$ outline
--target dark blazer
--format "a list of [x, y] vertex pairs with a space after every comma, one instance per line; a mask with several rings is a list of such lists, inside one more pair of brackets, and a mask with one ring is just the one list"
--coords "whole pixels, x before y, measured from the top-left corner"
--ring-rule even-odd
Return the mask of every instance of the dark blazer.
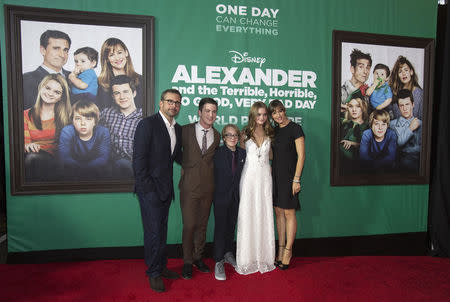
[[214, 158], [215, 186], [214, 197], [214, 203], [221, 202], [231, 202], [234, 193], [236, 197], [239, 197], [239, 187], [242, 170], [246, 159], [246, 151], [240, 147], [236, 146], [235, 156], [237, 157], [237, 163], [234, 176], [232, 173], [231, 156], [231, 150], [227, 146], [223, 145], [216, 150]]
[[214, 170], [213, 157], [216, 149], [219, 145], [220, 141], [220, 135], [217, 130], [213, 128], [214, 140], [210, 147], [207, 149], [206, 153], [202, 155], [201, 150], [196, 137], [195, 128], [195, 123], [182, 126], [182, 144], [183, 150], [182, 161], [183, 173], [180, 180], [179, 187], [181, 191], [208, 193], [213, 193], [214, 189]]
[[[31, 108], [35, 104], [38, 93], [38, 87], [43, 78], [49, 74], [45, 69], [39, 66], [36, 70], [23, 74], [23, 96], [24, 110]], [[62, 69], [63, 73], [67, 81], [69, 73], [69, 71]], [[69, 83], [68, 81], [69, 89], [70, 87]]]
[[181, 163], [181, 126], [175, 123], [176, 140], [176, 144], [173, 155], [171, 155], [170, 141], [170, 137], [163, 119], [159, 113], [155, 114], [140, 121], [137, 127], [134, 138], [133, 157], [133, 166], [135, 177], [135, 193], [156, 192], [160, 200], [165, 201], [173, 199], [174, 195], [173, 184], [173, 161]]

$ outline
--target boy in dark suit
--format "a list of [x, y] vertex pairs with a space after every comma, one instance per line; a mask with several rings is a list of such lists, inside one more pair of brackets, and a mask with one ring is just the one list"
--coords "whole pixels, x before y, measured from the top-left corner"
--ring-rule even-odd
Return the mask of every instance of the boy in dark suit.
[[179, 278], [178, 274], [167, 269], [167, 258], [166, 247], [168, 215], [171, 202], [174, 197], [173, 178], [173, 161], [181, 163], [181, 126], [177, 124], [174, 118], [179, 112], [181, 105], [181, 95], [176, 89], [168, 89], [162, 93], [159, 104], [160, 108], [159, 112], [140, 121], [135, 132], [133, 154], [133, 166], [135, 178], [135, 192], [138, 196], [141, 210], [144, 234], [144, 241], [145, 261], [148, 268], [146, 272], [152, 289], [158, 292], [166, 291], [161, 277], [172, 279]]
[[214, 158], [214, 170], [215, 188], [213, 201], [214, 205], [215, 228], [214, 233], [214, 258], [216, 262], [215, 267], [215, 278], [218, 280], [226, 280], [226, 276], [224, 264], [225, 262], [230, 264], [236, 268], [236, 262], [233, 251], [233, 244], [239, 206], [239, 186], [242, 169], [244, 165], [246, 154], [245, 150], [237, 146], [239, 139], [239, 130], [237, 126], [232, 124], [228, 124], [223, 128], [222, 133], [224, 144], [217, 149]]

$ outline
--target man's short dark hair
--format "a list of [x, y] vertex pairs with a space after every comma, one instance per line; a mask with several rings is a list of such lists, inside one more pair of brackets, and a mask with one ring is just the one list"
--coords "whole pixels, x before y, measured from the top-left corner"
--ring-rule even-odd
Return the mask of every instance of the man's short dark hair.
[[389, 77], [390, 73], [390, 70], [388, 66], [384, 64], [380, 63], [376, 64], [376, 65], [373, 70], [374, 70], [375, 73], [375, 70], [380, 69], [384, 69], [386, 72], [386, 77]]
[[366, 59], [369, 61], [370, 67], [372, 64], [372, 59], [370, 54], [368, 53], [364, 53], [358, 49], [353, 49], [352, 53], [350, 55], [350, 60], [351, 66], [356, 67], [357, 61], [357, 60], [362, 59]]
[[86, 55], [91, 62], [94, 61], [96, 62], [94, 69], [97, 65], [98, 61], [98, 52], [94, 49], [90, 47], [84, 47], [77, 49], [74, 53], [74, 55], [80, 54], [81, 53]]
[[67, 41], [69, 45], [69, 49], [71, 45], [71, 40], [69, 36], [65, 33], [57, 30], [48, 30], [43, 33], [42, 34], [40, 38], [40, 45], [45, 48], [47, 48], [49, 41], [50, 38], [57, 39], [63, 39]]
[[397, 102], [399, 98], [400, 99], [405, 99], [409, 97], [412, 103], [414, 103], [413, 95], [409, 89], [400, 89], [397, 95]]
[[136, 87], [133, 80], [131, 80], [131, 78], [125, 75], [119, 75], [114, 77], [113, 77], [110, 84], [111, 90], [112, 92], [112, 87], [115, 85], [129, 84], [129, 85], [133, 92], [137, 91], [136, 90]]
[[180, 92], [176, 89], [167, 89], [162, 92], [160, 100], [164, 100], [167, 93], [170, 93], [177, 94], [180, 98], [181, 101], [182, 96]]
[[207, 98], [202, 98], [199, 103], [199, 111], [202, 111], [203, 106], [206, 104], [212, 104], [216, 106], [216, 110], [218, 106], [217, 100], [216, 102], [213, 98], [205, 97]]

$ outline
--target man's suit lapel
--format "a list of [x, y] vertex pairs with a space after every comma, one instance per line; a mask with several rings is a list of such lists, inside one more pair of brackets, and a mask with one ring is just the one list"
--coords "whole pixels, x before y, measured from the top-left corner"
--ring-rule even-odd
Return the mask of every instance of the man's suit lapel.
[[182, 137], [181, 125], [180, 127], [177, 123], [175, 126], [176, 139], [176, 143], [175, 147], [174, 152], [172, 155], [172, 158], [176, 158], [177, 154], [181, 151]]
[[190, 138], [193, 139], [193, 143], [196, 147], [197, 152], [201, 155], [202, 153], [201, 149], [198, 143], [196, 133], [196, 123], [193, 123], [191, 129], [190, 127], [191, 131]]
[[[214, 152], [217, 147], [217, 146], [219, 142], [217, 141], [221, 139], [216, 135], [216, 132], [214, 128], [212, 127], [211, 126], [210, 131], [213, 131], [213, 136], [214, 138], [212, 143], [209, 147], [205, 153], [205, 154], [207, 153]], [[201, 153], [201, 150], [200, 151]]]
[[46, 77], [44, 76], [49, 75], [49, 71], [48, 73], [42, 66], [39, 66], [36, 70], [39, 75], [43, 77]]
[[[163, 119], [160, 113], [157, 113], [157, 122], [158, 120], [157, 127], [157, 132], [155, 133], [160, 133], [163, 137], [163, 141], [166, 146], [166, 152], [168, 152], [168, 154], [171, 154], [170, 141], [170, 137], [167, 128]], [[178, 144], [178, 140], [177, 138], [177, 142]]]

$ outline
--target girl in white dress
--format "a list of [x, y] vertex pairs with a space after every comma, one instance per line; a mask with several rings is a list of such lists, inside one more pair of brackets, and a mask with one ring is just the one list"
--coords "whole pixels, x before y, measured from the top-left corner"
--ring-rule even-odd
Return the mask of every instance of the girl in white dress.
[[264, 273], [274, 269], [275, 251], [274, 223], [272, 203], [272, 181], [271, 170], [269, 162], [271, 147], [271, 140], [274, 134], [274, 131], [268, 120], [268, 110], [265, 104], [261, 102], [255, 102], [250, 109], [248, 125], [243, 129], [243, 133], [240, 145], [246, 149], [247, 155], [240, 182], [240, 201], [237, 228], [237, 249], [236, 258], [237, 264], [236, 271], [240, 274], [249, 274], [257, 272]]

